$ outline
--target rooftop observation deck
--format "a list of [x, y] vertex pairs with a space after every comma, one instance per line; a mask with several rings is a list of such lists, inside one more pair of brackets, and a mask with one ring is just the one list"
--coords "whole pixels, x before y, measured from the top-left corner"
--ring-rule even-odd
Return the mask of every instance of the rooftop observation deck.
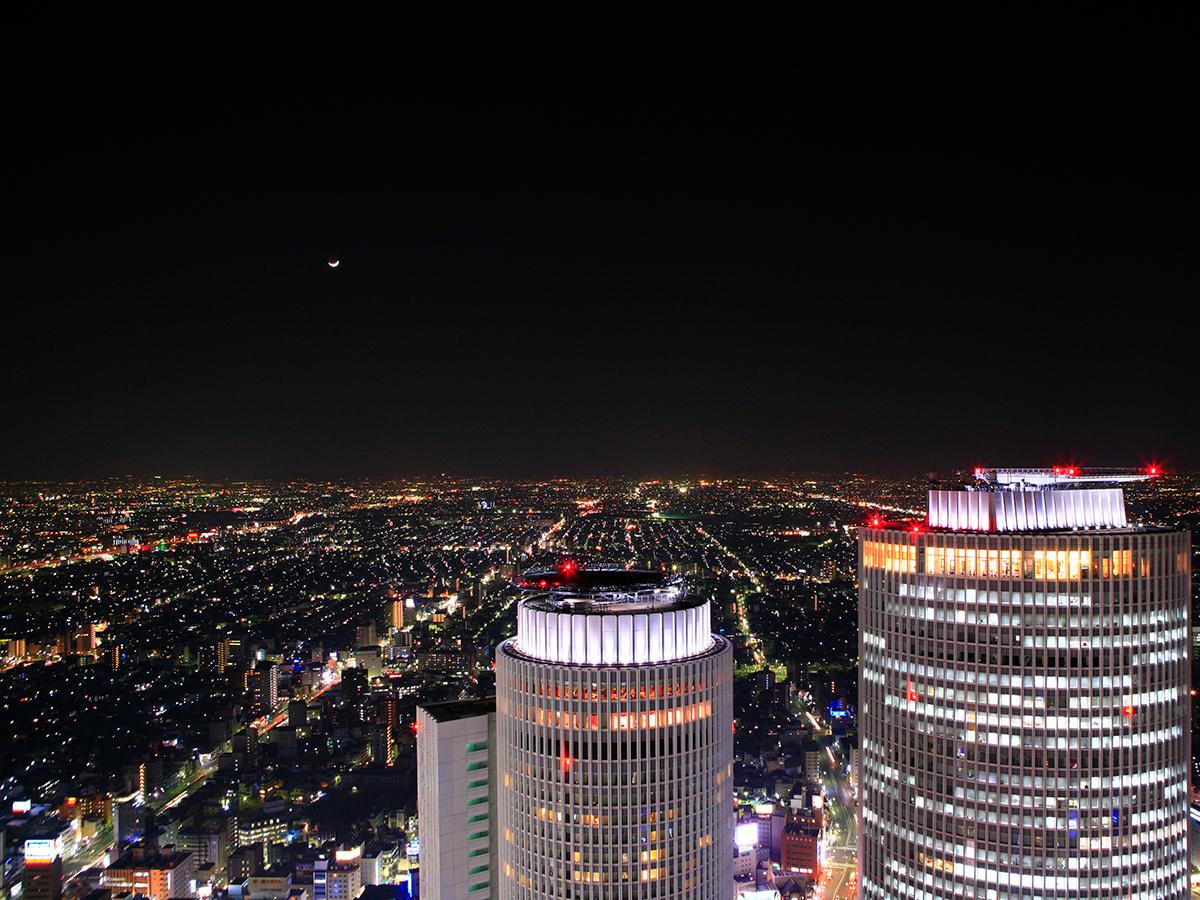
[[1156, 465], [1142, 469], [1083, 469], [1072, 467], [997, 469], [975, 468], [973, 482], [956, 489], [931, 489], [928, 494], [928, 511], [925, 524], [891, 526], [877, 518], [870, 522], [870, 528], [894, 527], [920, 531], [1016, 533], [1076, 533], [1080, 531], [1147, 530], [1128, 521], [1123, 488], [1110, 485], [1148, 480], [1162, 474]]
[[530, 608], [550, 612], [597, 613], [676, 610], [703, 605], [705, 599], [689, 596], [683, 578], [652, 570], [628, 569], [618, 565], [595, 564], [582, 566], [569, 560], [551, 568], [528, 570], [516, 582], [529, 593], [524, 603]]
[[682, 578], [659, 572], [604, 565], [581, 566], [569, 560], [556, 567], [525, 572], [518, 583], [531, 593], [519, 603], [517, 637], [500, 645], [503, 652], [545, 662], [578, 665], [642, 666], [707, 655], [722, 643], [711, 633], [711, 606], [704, 596], [689, 594]]

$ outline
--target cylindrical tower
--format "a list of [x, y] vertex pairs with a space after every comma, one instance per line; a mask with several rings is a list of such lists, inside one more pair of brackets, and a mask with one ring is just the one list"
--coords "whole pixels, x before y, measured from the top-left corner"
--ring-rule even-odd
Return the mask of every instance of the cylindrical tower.
[[861, 799], [861, 899], [988, 897], [993, 900], [1110, 898], [1160, 900], [1188, 895], [1190, 534], [1128, 525], [1120, 490], [1044, 490], [1023, 483], [1017, 491], [934, 491], [928, 525], [864, 528], [859, 535]]
[[589, 900], [651, 897], [726, 900], [732, 892], [732, 656], [730, 642], [711, 633], [709, 602], [687, 594], [681, 581], [650, 572], [569, 567], [525, 579], [546, 589], [520, 602], [517, 636], [502, 643], [496, 652], [500, 897], [527, 900]]

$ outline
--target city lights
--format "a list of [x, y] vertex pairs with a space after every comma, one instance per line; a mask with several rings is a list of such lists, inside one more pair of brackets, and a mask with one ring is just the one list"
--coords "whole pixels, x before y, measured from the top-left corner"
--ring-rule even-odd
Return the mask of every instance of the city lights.
[[[401, 783], [416, 770], [420, 795], [439, 796], [420, 773], [461, 765], [461, 818], [446, 831], [473, 835], [464, 853], [484, 851], [509, 798], [528, 795], [528, 820], [506, 817], [514, 846], [546, 826], [604, 829], [619, 807], [592, 804], [572, 823], [573, 795], [608, 777], [595, 767], [685, 733], [705, 736], [714, 761], [732, 744], [730, 761], [688, 772], [690, 789], [732, 798], [733, 824], [713, 820], [687, 849], [671, 843], [678, 801], [636, 802], [637, 840], [628, 849], [628, 882], [664, 884], [685, 854], [716, 854], [721, 832], [736, 872], [762, 858], [781, 886], [794, 879], [840, 900], [858, 884], [856, 807], [875, 780], [904, 758], [854, 741], [862, 713], [852, 667], [861, 656], [865, 689], [883, 691], [869, 708], [937, 723], [965, 723], [947, 753], [965, 767], [1016, 717], [1032, 728], [1068, 728], [1079, 715], [1114, 741], [1158, 739], [1170, 688], [1122, 686], [1118, 702], [1088, 685], [1084, 709], [1065, 699], [1075, 636], [1046, 624], [1055, 615], [1092, 627], [1080, 584], [1101, 598], [1134, 579], [1180, 579], [1187, 570], [1187, 552], [1147, 556], [1154, 526], [1119, 526], [1120, 510], [1089, 501], [1107, 489], [1095, 471], [987, 469], [968, 472], [971, 500], [943, 499], [944, 482], [804, 478], [677, 484], [611, 480], [537, 483], [456, 481], [354, 486], [170, 483], [54, 495], [55, 517], [79, 530], [79, 546], [54, 556], [13, 505], [1, 533], [24, 536], [0, 550], [11, 573], [66, 593], [68, 604], [30, 608], [28, 630], [0, 637], [0, 673], [16, 741], [0, 745], [0, 762], [31, 786], [57, 776], [65, 791], [59, 801], [12, 800], [11, 813], [49, 832], [66, 824], [57, 853], [36, 836], [21, 857], [31, 877], [60, 865], [66, 885], [91, 865], [113, 867], [112, 884], [137, 876], [129, 853], [143, 838], [147, 815], [178, 817], [194, 854], [227, 816], [233, 841], [270, 842], [284, 861], [310, 848], [326, 853], [326, 885], [384, 870], [404, 884], [411, 822], [389, 830], [395, 850], [328, 843], [313, 820], [325, 801], [387, 803], [376, 784]], [[949, 693], [936, 668], [882, 669], [877, 658], [905, 645], [897, 633], [855, 632], [856, 576], [896, 583], [887, 611], [924, 635], [1031, 626], [1030, 639], [986, 653], [1062, 656], [1026, 708], [1023, 687], [977, 684], [978, 656]], [[472, 866], [532, 879], [503, 838], [463, 866], [444, 853], [426, 809], [424, 885], [436, 884], [435, 859], [473, 884]], [[1186, 509], [1182, 476], [1152, 478], [1149, 467], [1104, 471], [1124, 484]], [[562, 859], [567, 881], [604, 886], [609, 869], [580, 849]], [[506, 749], [515, 734], [540, 735], [547, 757], [527, 773]], [[116, 510], [101, 523], [129, 546], [97, 557], [93, 504]], [[925, 852], [913, 865], [937, 878], [965, 870], [962, 858]], [[111, 772], [113, 797], [72, 776], [91, 760]], [[1076, 507], [1034, 497], [1053, 478], [1070, 477]], [[1155, 625], [1156, 654], [1169, 652], [1188, 630], [1165, 619]], [[165, 876], [196, 866], [168, 853], [147, 859]], [[1025, 531], [1001, 531], [998, 514], [1030, 509]], [[219, 882], [192, 877], [192, 894], [228, 900]], [[950, 528], [942, 507], [970, 527], [977, 508], [994, 529]], [[995, 591], [997, 607], [1019, 587], [1022, 608], [1002, 613], [980, 591]], [[433, 739], [451, 755], [431, 762], [418, 749]], [[1052, 514], [1076, 516], [1072, 529], [1042, 527]], [[913, 808], [927, 811], [936, 794], [916, 790]], [[680, 757], [665, 751], [653, 764], [666, 772]], [[127, 735], [137, 734], [136, 751], [113, 753]], [[730, 654], [732, 678], [712, 668]], [[920, 521], [922, 496], [930, 501], [930, 525]], [[1122, 834], [1136, 813], [1121, 807]], [[208, 503], [210, 521], [188, 520]], [[87, 823], [102, 814], [109, 832]]]

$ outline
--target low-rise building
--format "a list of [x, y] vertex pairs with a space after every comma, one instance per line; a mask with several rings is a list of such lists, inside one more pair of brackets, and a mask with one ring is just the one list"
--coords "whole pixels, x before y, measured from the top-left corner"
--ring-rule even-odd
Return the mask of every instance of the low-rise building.
[[192, 896], [192, 884], [195, 873], [194, 855], [189, 851], [171, 848], [157, 849], [151, 846], [136, 845], [121, 856], [108, 868], [103, 871], [101, 880], [102, 886], [116, 893], [126, 891], [143, 895], [153, 900], [168, 900], [175, 898]]
[[313, 900], [355, 900], [362, 892], [361, 872], [359, 862], [339, 862], [322, 859], [314, 863], [313, 878]]

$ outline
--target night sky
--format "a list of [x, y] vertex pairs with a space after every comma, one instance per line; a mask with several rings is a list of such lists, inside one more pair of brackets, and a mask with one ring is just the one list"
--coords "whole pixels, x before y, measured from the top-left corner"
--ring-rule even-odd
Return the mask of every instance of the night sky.
[[1200, 467], [1194, 392], [1197, 279], [1197, 18], [1182, 5], [1149, 18], [1064, 4], [1059, 17], [795, 19], [740, 29], [722, 20], [678, 22], [663, 31], [572, 23], [541, 33], [484, 25], [428, 33], [334, 14], [292, 29], [290, 21], [33, 21], [9, 32], [8, 222], [0, 478], [199, 474], [205, 476], [606, 475], [769, 475], [810, 470], [923, 471], [975, 465], [1138, 464], [1153, 457], [1177, 469]]

